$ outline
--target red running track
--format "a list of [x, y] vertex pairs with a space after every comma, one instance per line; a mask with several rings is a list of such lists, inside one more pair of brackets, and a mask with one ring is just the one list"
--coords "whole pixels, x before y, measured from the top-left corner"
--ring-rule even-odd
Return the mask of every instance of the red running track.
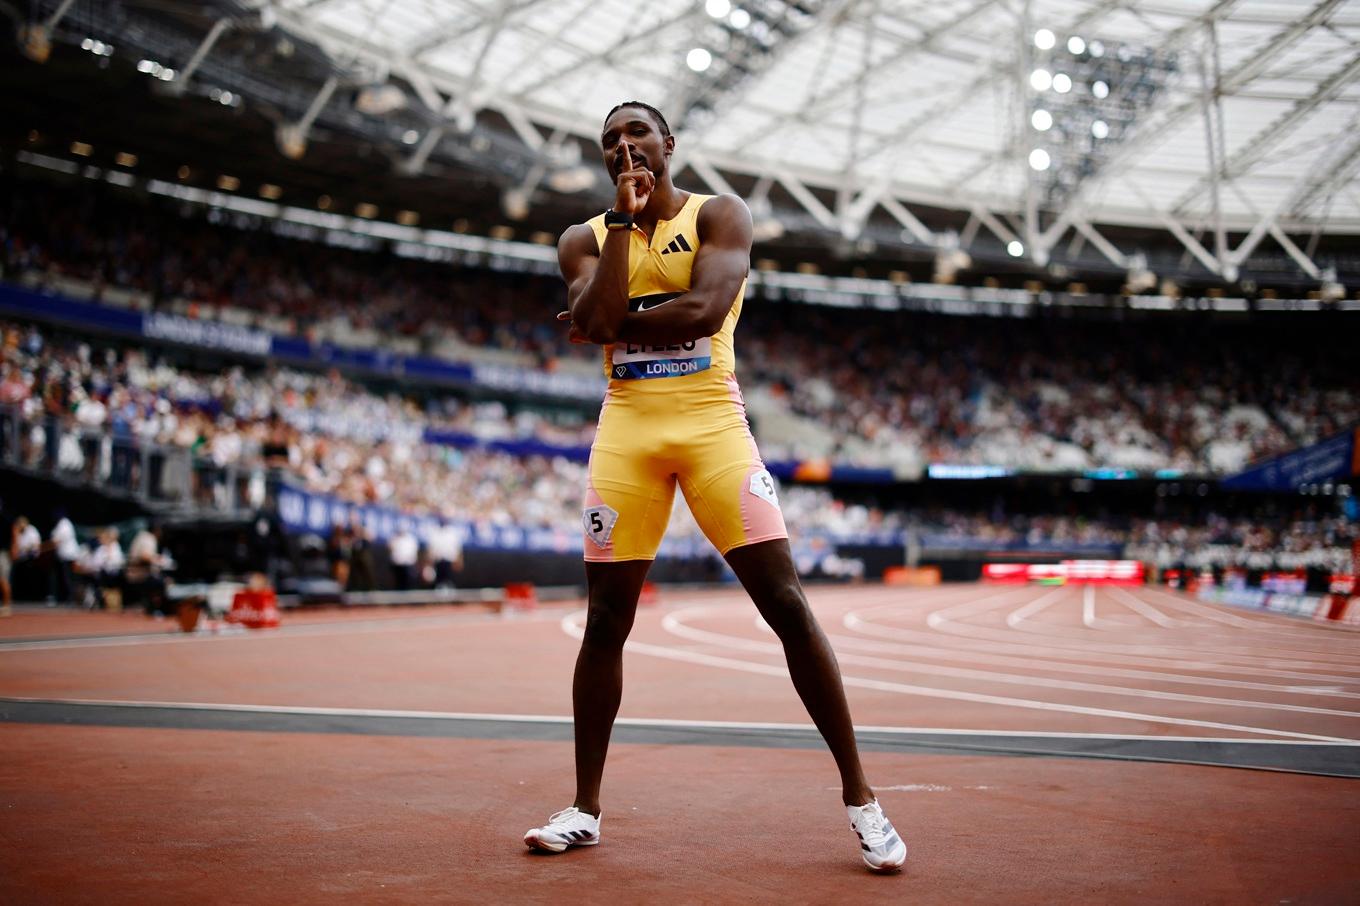
[[[658, 897], [682, 902], [820, 900], [860, 893], [929, 902], [1353, 902], [1360, 883], [1354, 851], [1360, 783], [1330, 774], [1360, 774], [1360, 636], [1351, 630], [1212, 606], [1154, 589], [952, 586], [924, 591], [866, 586], [813, 588], [809, 597], [840, 658], [871, 781], [913, 850], [906, 872], [889, 878], [865, 873], [840, 807], [830, 757], [810, 739], [777, 642], [742, 595], [728, 591], [663, 593], [663, 606], [640, 611], [627, 659], [621, 724], [606, 773], [604, 844], [550, 859], [521, 852], [520, 834], [571, 799], [570, 675], [584, 615], [578, 603], [508, 620], [475, 608], [288, 614], [283, 630], [234, 636], [180, 635], [136, 615], [23, 612], [0, 624], [1, 749], [0, 901], [226, 899], [255, 902], [559, 900], [577, 894]], [[1223, 749], [1270, 753], [1282, 770], [1266, 771], [1186, 763]]]

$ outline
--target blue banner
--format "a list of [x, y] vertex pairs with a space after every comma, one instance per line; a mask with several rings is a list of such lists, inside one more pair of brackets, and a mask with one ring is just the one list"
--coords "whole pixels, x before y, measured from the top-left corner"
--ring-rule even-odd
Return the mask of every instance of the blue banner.
[[[286, 530], [294, 534], [316, 534], [325, 539], [336, 526], [350, 526], [357, 521], [374, 540], [387, 541], [402, 528], [410, 529], [420, 540], [427, 541], [440, 524], [452, 525], [458, 532], [465, 548], [520, 552], [580, 553], [582, 546], [582, 534], [575, 525], [568, 528], [495, 525], [467, 520], [443, 520], [431, 515], [413, 516], [388, 507], [353, 504], [328, 495], [318, 494], [285, 485], [277, 491], [278, 515]], [[681, 559], [716, 556], [714, 549], [702, 538], [665, 538], [658, 554], [663, 557]]]
[[[388, 507], [355, 504], [290, 486], [281, 486], [277, 493], [278, 516], [285, 527], [292, 534], [315, 534], [326, 538], [334, 527], [361, 523], [373, 539], [387, 541], [402, 527], [408, 528], [424, 542], [440, 524], [451, 524], [458, 530], [465, 547], [518, 552], [578, 553], [582, 548], [582, 536], [578, 526], [552, 527], [531, 527], [492, 525], [471, 520], [443, 520], [433, 515], [413, 516]], [[816, 531], [796, 532], [797, 540], [807, 542], [819, 539], [834, 545], [846, 545], [899, 548], [905, 543], [902, 532], [889, 531], [840, 535]], [[716, 551], [703, 536], [667, 536], [662, 541], [659, 557], [686, 559], [717, 557]]]
[[603, 395], [605, 384], [603, 377], [543, 372], [505, 366], [476, 365], [423, 357], [397, 355], [381, 348], [358, 349], [327, 344], [313, 344], [301, 338], [277, 335], [259, 329], [168, 313], [122, 309], [35, 291], [0, 283], [0, 313], [96, 331], [303, 364], [324, 365], [393, 377], [463, 385], [478, 385], [549, 396], [598, 401]]
[[465, 449], [483, 449], [503, 452], [516, 457], [522, 457], [534, 455], [548, 457], [563, 457], [574, 462], [585, 463], [589, 461], [590, 446], [557, 445], [531, 438], [511, 440], [487, 440], [468, 433], [444, 430], [426, 429], [421, 436], [425, 443]]
[[1360, 444], [1360, 426], [1303, 448], [1277, 456], [1223, 480], [1220, 486], [1234, 490], [1277, 491], [1295, 491], [1306, 485], [1353, 478], [1360, 474], [1360, 457], [1356, 456]]

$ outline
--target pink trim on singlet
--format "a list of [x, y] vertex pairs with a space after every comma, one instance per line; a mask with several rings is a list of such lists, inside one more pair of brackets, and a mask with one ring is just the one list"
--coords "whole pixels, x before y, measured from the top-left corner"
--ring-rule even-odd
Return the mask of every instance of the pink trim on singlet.
[[726, 380], [730, 398], [741, 415], [749, 444], [752, 461], [743, 480], [740, 492], [741, 510], [744, 534], [742, 545], [788, 537], [781, 510], [750, 491], [750, 482], [753, 476], [765, 470], [759, 451], [746, 419], [746, 406], [735, 375], [729, 375]]

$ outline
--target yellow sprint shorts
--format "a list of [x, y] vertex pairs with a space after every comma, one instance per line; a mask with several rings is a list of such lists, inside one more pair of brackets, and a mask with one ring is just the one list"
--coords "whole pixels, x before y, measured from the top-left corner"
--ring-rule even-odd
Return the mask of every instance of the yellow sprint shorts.
[[788, 537], [772, 478], [762, 462], [747, 420], [745, 404], [734, 376], [727, 377], [724, 393], [657, 395], [630, 399], [626, 394], [606, 398], [592, 447], [582, 520], [585, 560], [595, 562], [654, 559], [670, 518], [677, 482], [700, 528], [721, 555], [742, 545]]

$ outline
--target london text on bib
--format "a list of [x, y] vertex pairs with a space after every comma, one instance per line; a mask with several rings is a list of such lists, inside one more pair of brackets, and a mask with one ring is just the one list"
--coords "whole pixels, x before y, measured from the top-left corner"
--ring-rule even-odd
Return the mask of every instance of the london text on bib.
[[612, 353], [611, 376], [616, 379], [628, 380], [682, 376], [706, 370], [711, 366], [711, 337], [706, 337], [678, 344], [654, 345], [619, 343], [614, 345]]

